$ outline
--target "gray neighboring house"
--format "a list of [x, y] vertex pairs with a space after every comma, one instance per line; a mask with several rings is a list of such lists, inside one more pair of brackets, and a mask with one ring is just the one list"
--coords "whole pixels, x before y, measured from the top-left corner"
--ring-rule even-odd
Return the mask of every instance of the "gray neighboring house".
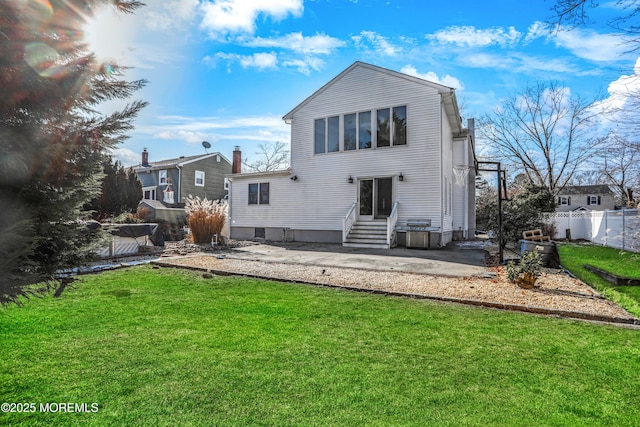
[[612, 210], [616, 208], [615, 193], [606, 185], [585, 185], [583, 186], [566, 186], [563, 190], [558, 193], [556, 201], [557, 205], [556, 212], [583, 211], [597, 211]]
[[154, 219], [163, 219], [174, 222], [184, 216], [184, 206], [186, 198], [190, 195], [211, 200], [223, 199], [227, 194], [225, 186], [225, 175], [231, 173], [231, 162], [220, 153], [191, 156], [183, 156], [173, 159], [149, 162], [149, 154], [146, 147], [142, 153], [141, 164], [134, 169], [142, 185], [143, 197], [139, 206], [150, 209]]

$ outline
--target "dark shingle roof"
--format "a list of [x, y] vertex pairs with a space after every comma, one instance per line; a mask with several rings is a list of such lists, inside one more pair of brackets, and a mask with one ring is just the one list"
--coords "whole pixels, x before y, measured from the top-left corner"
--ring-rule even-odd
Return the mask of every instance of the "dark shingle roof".
[[565, 186], [563, 190], [558, 193], [561, 195], [573, 195], [584, 194], [588, 195], [607, 194], [614, 194], [611, 190], [608, 185], [585, 185], [581, 186]]
[[211, 156], [211, 154], [206, 154], [204, 155], [184, 156], [179, 158], [164, 160], [159, 161], [149, 162], [149, 166], [145, 166], [139, 165], [134, 168], [136, 171], [147, 170], [162, 169], [176, 166], [178, 164]]

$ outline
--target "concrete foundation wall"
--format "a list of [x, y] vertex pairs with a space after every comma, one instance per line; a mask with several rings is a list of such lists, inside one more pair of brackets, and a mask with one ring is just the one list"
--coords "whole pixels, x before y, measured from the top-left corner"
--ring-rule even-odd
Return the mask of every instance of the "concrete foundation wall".
[[301, 242], [330, 243], [342, 243], [342, 233], [339, 231], [325, 230], [303, 230], [286, 228], [272, 227], [263, 227], [264, 231], [264, 237], [256, 237], [256, 230], [260, 234], [260, 228], [252, 227], [239, 227], [235, 226], [231, 228], [231, 238], [237, 240], [248, 240], [263, 239], [269, 241], [285, 241], [290, 242], [294, 241]]

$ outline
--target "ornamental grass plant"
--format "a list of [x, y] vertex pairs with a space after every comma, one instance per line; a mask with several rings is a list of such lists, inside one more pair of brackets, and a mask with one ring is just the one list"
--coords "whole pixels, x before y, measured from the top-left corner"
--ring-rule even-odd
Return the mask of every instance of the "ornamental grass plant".
[[189, 227], [191, 231], [190, 235], [193, 242], [197, 244], [207, 244], [212, 242], [214, 235], [220, 236], [226, 220], [228, 209], [227, 204], [219, 200], [208, 200], [206, 197], [203, 199], [189, 195], [185, 203], [185, 210]]

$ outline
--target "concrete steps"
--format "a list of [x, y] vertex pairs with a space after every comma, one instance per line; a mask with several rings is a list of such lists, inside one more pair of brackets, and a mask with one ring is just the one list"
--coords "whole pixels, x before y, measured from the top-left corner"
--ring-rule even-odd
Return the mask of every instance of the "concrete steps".
[[371, 221], [367, 222], [356, 222], [353, 226], [343, 246], [359, 248], [369, 248], [388, 249], [389, 247], [386, 241], [387, 233], [387, 226], [386, 221]]

